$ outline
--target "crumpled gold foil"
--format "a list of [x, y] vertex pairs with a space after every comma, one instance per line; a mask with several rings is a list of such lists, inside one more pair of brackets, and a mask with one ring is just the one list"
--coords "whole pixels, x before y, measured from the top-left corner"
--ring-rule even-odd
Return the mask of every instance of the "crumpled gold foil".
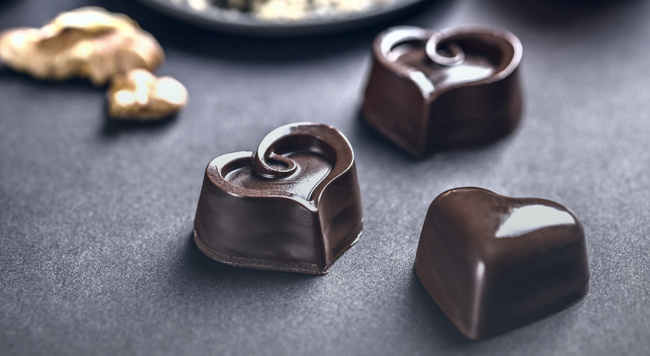
[[136, 68], [144, 68], [152, 71], [164, 62], [164, 52], [153, 36], [139, 27], [137, 23], [125, 15], [112, 13], [98, 7], [83, 7], [72, 11], [59, 14], [56, 18], [42, 28], [16, 28], [0, 32], [0, 61], [14, 70], [26, 73], [39, 79], [64, 80], [74, 77], [89, 78], [92, 83], [98, 86], [104, 85], [114, 74]]
[[184, 86], [176, 80], [170, 77], [157, 78], [148, 71], [141, 69], [134, 69], [125, 74], [118, 74], [113, 77], [107, 93], [109, 115], [114, 118], [146, 120], [165, 118], [177, 112], [187, 104], [188, 94]]

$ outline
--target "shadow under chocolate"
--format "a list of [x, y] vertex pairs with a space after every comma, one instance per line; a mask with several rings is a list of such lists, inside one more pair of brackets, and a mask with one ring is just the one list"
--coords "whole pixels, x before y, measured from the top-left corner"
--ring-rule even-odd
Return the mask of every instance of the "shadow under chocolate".
[[193, 232], [188, 234], [184, 241], [182, 252], [179, 258], [174, 275], [181, 279], [181, 283], [173, 282], [174, 285], [184, 286], [183, 290], [190, 289], [202, 289], [207, 290], [226, 287], [234, 292], [241, 291], [261, 293], [263, 289], [271, 287], [275, 289], [280, 289], [287, 285], [308, 284], [318, 280], [320, 276], [297, 273], [270, 271], [230, 266], [211, 259], [202, 253], [194, 243]]
[[[362, 112], [361, 108], [359, 108], [353, 121], [354, 121], [353, 131], [349, 138], [357, 145], [362, 148], [372, 147], [372, 152], [379, 152], [393, 156], [396, 159], [412, 163], [423, 161], [409, 154], [404, 150], [400, 148], [386, 137], [382, 135], [374, 128], [367, 123]], [[362, 144], [357, 144], [358, 141], [362, 141]]]

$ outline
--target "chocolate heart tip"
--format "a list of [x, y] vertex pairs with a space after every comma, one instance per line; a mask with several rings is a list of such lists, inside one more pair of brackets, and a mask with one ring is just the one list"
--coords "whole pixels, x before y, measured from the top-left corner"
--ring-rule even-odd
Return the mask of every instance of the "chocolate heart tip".
[[255, 152], [244, 151], [231, 153], [217, 157], [208, 164], [195, 219], [195, 241], [200, 250], [209, 257], [224, 263], [242, 267], [314, 274], [325, 274], [336, 259], [358, 239], [363, 227], [360, 193], [352, 147], [343, 134], [331, 126], [317, 123], [299, 123], [282, 126], [274, 130], [263, 139]]
[[416, 273], [427, 291], [459, 330], [472, 339], [482, 339], [509, 332], [549, 316], [574, 304], [585, 296], [588, 290], [589, 275], [586, 246], [583, 226], [573, 212], [560, 204], [546, 199], [530, 198], [509, 198], [481, 188], [469, 187], [452, 189], [442, 193], [432, 202], [423, 225], [414, 266]]
[[422, 157], [435, 153], [482, 146], [497, 141], [513, 132], [520, 120], [522, 109], [522, 96], [518, 70], [523, 54], [523, 48], [518, 38], [510, 32], [483, 26], [462, 26], [436, 32], [415, 27], [401, 27], [390, 29], [378, 35], [373, 45], [373, 64], [364, 94], [363, 113], [365, 120], [378, 131], [415, 156]]

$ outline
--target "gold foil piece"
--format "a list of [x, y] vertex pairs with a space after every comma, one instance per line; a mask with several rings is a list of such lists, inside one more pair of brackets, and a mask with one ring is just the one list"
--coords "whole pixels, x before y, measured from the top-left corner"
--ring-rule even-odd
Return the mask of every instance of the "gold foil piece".
[[93, 85], [102, 86], [116, 73], [125, 72], [135, 68], [144, 68], [153, 72], [164, 60], [164, 52], [153, 36], [139, 27], [137, 23], [125, 15], [112, 13], [98, 7], [83, 7], [72, 11], [59, 14], [56, 18], [42, 28], [16, 28], [0, 32], [0, 60], [9, 67], [17, 71], [26, 73], [38, 79], [55, 80], [66, 80], [74, 77], [89, 78]]
[[187, 104], [188, 98], [187, 90], [180, 82], [170, 77], [157, 78], [148, 71], [141, 69], [134, 69], [125, 74], [118, 74], [113, 77], [107, 94], [109, 115], [114, 118], [144, 120], [159, 119], [167, 117], [177, 112]]

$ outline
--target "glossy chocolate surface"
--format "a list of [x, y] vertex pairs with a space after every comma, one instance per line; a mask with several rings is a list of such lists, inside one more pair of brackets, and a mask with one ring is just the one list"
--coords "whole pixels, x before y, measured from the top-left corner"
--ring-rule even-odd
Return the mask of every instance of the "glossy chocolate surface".
[[195, 220], [195, 241], [200, 250], [209, 257], [226, 264], [251, 268], [325, 275], [334, 261], [358, 239], [362, 230], [362, 207], [352, 147], [342, 133], [330, 126], [316, 123], [298, 123], [283, 126], [269, 133], [261, 142], [256, 152], [235, 152], [215, 158], [207, 167]]
[[522, 46], [517, 37], [506, 31], [477, 26], [465, 26], [435, 32], [415, 27], [394, 27], [380, 34], [373, 44], [373, 65], [364, 96], [363, 113], [367, 122], [398, 145], [412, 154], [419, 157], [438, 152], [484, 145], [495, 141], [507, 135], [515, 129], [519, 122], [522, 108], [522, 96], [517, 69], [522, 57]]
[[577, 217], [564, 206], [548, 200], [533, 198], [510, 198], [479, 188], [457, 188], [442, 193], [430, 205], [421, 234], [414, 268], [420, 280], [434, 300], [461, 332], [473, 339], [485, 338], [508, 332], [553, 314], [576, 302], [587, 294], [589, 275], [583, 227]]

